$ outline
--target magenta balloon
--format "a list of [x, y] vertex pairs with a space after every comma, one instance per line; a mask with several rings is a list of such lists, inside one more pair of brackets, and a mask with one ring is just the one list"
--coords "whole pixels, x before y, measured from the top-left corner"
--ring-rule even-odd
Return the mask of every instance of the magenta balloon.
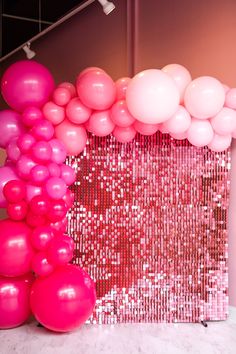
[[133, 126], [125, 127], [120, 127], [116, 126], [113, 132], [113, 134], [117, 141], [122, 143], [126, 143], [131, 142], [134, 138], [136, 134], [136, 131], [134, 127]]
[[20, 277], [13, 278], [1, 277], [0, 278], [0, 329], [7, 329], [16, 327], [21, 325], [27, 320], [31, 313], [30, 306], [30, 292], [34, 279], [31, 273]]
[[126, 92], [129, 82], [130, 84], [131, 78], [127, 77], [124, 77], [119, 79], [115, 82], [116, 88], [116, 96], [117, 100], [124, 100], [126, 96]]
[[67, 189], [67, 191], [64, 197], [62, 198], [65, 202], [68, 208], [71, 208], [73, 204], [74, 200], [74, 194], [71, 190]]
[[29, 127], [32, 127], [35, 123], [37, 121], [41, 119], [43, 119], [42, 111], [39, 108], [35, 107], [27, 107], [23, 112], [22, 116], [22, 120], [25, 125]]
[[133, 125], [136, 131], [141, 134], [144, 135], [151, 135], [155, 134], [158, 130], [160, 125], [158, 124], [146, 124], [139, 121], [135, 121], [134, 125]]
[[47, 166], [49, 173], [51, 177], [60, 177], [61, 173], [60, 167], [57, 163], [53, 162], [50, 162]]
[[32, 134], [39, 140], [44, 140], [48, 141], [48, 140], [52, 139], [52, 138], [54, 134], [54, 128], [52, 124], [52, 123], [45, 119], [40, 120], [36, 121], [31, 131]]
[[61, 168], [61, 178], [64, 180], [67, 185], [68, 186], [72, 185], [75, 182], [76, 176], [75, 170], [71, 167], [67, 165], [63, 164], [62, 164], [60, 168]]
[[27, 153], [32, 147], [35, 144], [36, 140], [32, 134], [27, 133], [20, 136], [17, 141], [17, 144], [22, 154]]
[[46, 195], [37, 195], [32, 198], [29, 204], [30, 209], [34, 214], [41, 215], [46, 215], [48, 218], [48, 213], [51, 207], [51, 202]]
[[20, 221], [24, 219], [25, 219], [26, 216], [28, 211], [28, 205], [26, 201], [22, 200], [15, 203], [9, 203], [7, 206], [7, 213], [9, 217], [11, 220]]
[[80, 268], [73, 265], [66, 265], [61, 267], [60, 267], [47, 277], [38, 278], [33, 285], [32, 289], [30, 302], [33, 313], [38, 321], [44, 326], [52, 331], [61, 332], [65, 332], [73, 330], [85, 323], [85, 321], [92, 315], [96, 300], [96, 294], [94, 282], [86, 272]]
[[87, 139], [87, 134], [85, 128], [82, 126], [74, 124], [69, 121], [65, 119], [62, 123], [55, 127], [55, 134], [58, 139], [65, 145], [67, 153], [67, 155], [77, 155], [83, 151], [86, 145]]
[[2, 110], [4, 111], [0, 111], [0, 147], [5, 148], [10, 143], [13, 138], [18, 137], [23, 133], [24, 133], [25, 129], [21, 121], [21, 117], [18, 113], [11, 110]]
[[87, 121], [89, 118], [91, 114], [92, 110], [84, 105], [79, 99], [80, 98], [75, 97], [69, 102], [66, 108], [66, 115], [69, 120], [73, 123], [77, 124], [81, 124]]
[[13, 221], [9, 219], [0, 220], [0, 254], [2, 255], [0, 258], [0, 275], [13, 277], [23, 275], [31, 270], [31, 262], [33, 254], [33, 250], [30, 241], [31, 229], [23, 222], [19, 222]]
[[31, 236], [31, 243], [33, 247], [37, 250], [41, 251], [46, 250], [50, 242], [54, 237], [54, 233], [51, 227], [49, 226], [40, 226], [36, 228], [35, 228], [32, 233]]
[[32, 168], [38, 164], [28, 155], [21, 155], [16, 164], [16, 170], [19, 177], [27, 180], [30, 179], [30, 173]]
[[56, 177], [52, 177], [48, 179], [45, 185], [45, 189], [49, 197], [57, 200], [62, 198], [66, 193], [67, 187], [65, 182], [62, 178]]
[[67, 239], [66, 241], [63, 235], [62, 236], [58, 236], [54, 237], [50, 243], [46, 252], [48, 257], [49, 262], [55, 266], [64, 265], [71, 261], [73, 257], [73, 249]]
[[45, 102], [47, 102], [54, 89], [54, 81], [52, 76], [48, 69], [41, 64], [35, 61], [31, 60], [22, 60], [24, 61], [19, 61], [11, 65], [5, 72], [2, 77], [1, 85], [1, 89], [3, 97], [10, 107], [18, 111], [22, 112], [26, 107], [31, 106], [41, 107]]
[[46, 141], [39, 141], [35, 143], [31, 150], [33, 158], [36, 162], [43, 163], [49, 162], [51, 159], [52, 153], [52, 149], [50, 144]]
[[47, 220], [45, 216], [43, 215], [36, 214], [30, 211], [27, 214], [26, 218], [26, 222], [30, 227], [34, 228], [36, 227], [45, 225], [47, 222]]
[[7, 201], [11, 203], [19, 202], [26, 198], [26, 187], [24, 182], [20, 180], [10, 180], [12, 181], [7, 182], [4, 187], [3, 190], [3, 194]]
[[11, 161], [16, 162], [19, 158], [21, 156], [21, 152], [17, 144], [17, 142], [18, 138], [13, 138], [15, 139], [11, 140], [7, 146], [6, 150], [7, 156]]
[[[65, 118], [65, 111], [64, 107], [62, 107], [51, 101], [49, 101], [44, 105], [43, 110], [44, 117], [54, 125], [56, 125], [62, 122]], [[63, 89], [62, 87], [61, 89]]]
[[61, 164], [65, 161], [67, 153], [66, 150], [66, 148], [63, 142], [57, 139], [53, 139], [49, 141], [49, 145], [50, 144], [52, 150], [51, 161], [57, 164]]
[[35, 254], [32, 260], [32, 270], [39, 276], [47, 276], [53, 272], [54, 271], [54, 267], [48, 260], [47, 256], [45, 252], [39, 252]]
[[71, 94], [70, 89], [69, 89], [65, 87], [58, 87], [54, 90], [53, 95], [53, 100], [55, 104], [60, 106], [64, 106], [68, 104], [71, 98]]
[[61, 233], [59, 234], [66, 232], [68, 224], [68, 218], [66, 217], [60, 221], [54, 222], [52, 222], [51, 221], [50, 226], [56, 234], [57, 233]]
[[19, 180], [19, 178], [16, 174], [13, 168], [12, 168], [8, 166], [2, 166], [4, 167], [0, 167], [0, 208], [3, 208], [7, 206], [7, 203], [5, 198], [3, 194], [3, 189], [5, 185], [8, 181], [15, 180]]
[[49, 168], [44, 165], [37, 165], [33, 167], [30, 172], [30, 180], [37, 185], [41, 185], [50, 177]]

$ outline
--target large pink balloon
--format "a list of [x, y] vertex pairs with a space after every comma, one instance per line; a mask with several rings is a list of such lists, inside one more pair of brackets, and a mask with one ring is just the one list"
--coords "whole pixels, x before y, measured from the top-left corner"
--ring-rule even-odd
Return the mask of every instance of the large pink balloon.
[[225, 92], [223, 87], [221, 83], [216, 79], [212, 77], [207, 76], [199, 77], [191, 82], [186, 89], [184, 99], [185, 106], [189, 113], [193, 116], [200, 119], [206, 119], [216, 115], [222, 108], [224, 104], [225, 98]]
[[183, 102], [184, 95], [186, 88], [191, 81], [191, 76], [189, 72], [184, 66], [177, 64], [169, 64], [162, 68], [162, 71], [166, 73], [173, 79], [177, 86], [179, 90], [180, 96], [180, 102]]
[[13, 277], [18, 276], [25, 274], [31, 270], [31, 262], [33, 254], [33, 250], [30, 241], [31, 230], [26, 223], [13, 221], [9, 219], [0, 220], [0, 255], [1, 253], [0, 262], [0, 275]]
[[214, 136], [212, 140], [208, 146], [212, 151], [219, 152], [223, 151], [230, 147], [232, 138], [230, 134], [228, 135], [222, 135], [214, 134]]
[[190, 126], [191, 122], [191, 117], [187, 110], [182, 106], [180, 105], [177, 110], [172, 117], [165, 122], [163, 123], [163, 127], [170, 133], [182, 133], [186, 131], [187, 131]]
[[5, 198], [3, 194], [3, 189], [5, 185], [8, 181], [15, 180], [19, 180], [19, 178], [11, 167], [7, 166], [2, 166], [4, 167], [0, 167], [0, 208], [3, 208], [7, 206], [7, 203]]
[[0, 329], [7, 329], [16, 327], [21, 325], [27, 320], [31, 313], [30, 306], [30, 292], [32, 285], [34, 279], [31, 273], [20, 277], [13, 278], [9, 278], [0, 276]]
[[102, 137], [109, 135], [113, 130], [115, 128], [115, 124], [114, 123], [111, 119], [109, 110], [105, 110], [107, 111], [99, 111], [92, 113], [87, 125], [87, 129], [91, 132], [97, 136]]
[[209, 121], [208, 120], [204, 120], [192, 119], [190, 127], [188, 130], [187, 134], [187, 138], [191, 144], [198, 147], [202, 147], [209, 144], [212, 141], [214, 134], [212, 127]]
[[52, 76], [48, 69], [41, 64], [35, 61], [31, 60], [22, 60], [24, 61], [19, 61], [11, 65], [5, 72], [2, 77], [1, 84], [1, 89], [3, 97], [10, 107], [18, 111], [22, 112], [26, 107], [31, 106], [41, 107], [45, 103], [47, 102], [54, 89], [54, 81]]
[[225, 107], [223, 107], [221, 111], [214, 117], [211, 119], [211, 123], [214, 130], [217, 134], [223, 135], [227, 135], [233, 133], [233, 132], [236, 128], [236, 111], [232, 109]]
[[104, 72], [97, 70], [91, 70], [82, 75], [78, 77], [76, 85], [77, 87], [77, 92], [80, 99], [84, 105], [92, 109], [99, 110], [104, 110], [108, 109], [112, 105], [115, 100], [116, 94], [116, 88], [114, 83], [110, 76]]
[[65, 119], [62, 123], [55, 127], [55, 134], [58, 139], [65, 145], [67, 153], [67, 155], [77, 155], [83, 151], [85, 147], [87, 140], [87, 134], [85, 128], [82, 126], [74, 124]]
[[52, 331], [61, 332], [65, 332], [73, 330], [82, 325], [92, 314], [96, 300], [96, 295], [94, 283], [88, 274], [80, 268], [73, 265], [67, 265], [57, 268], [53, 273], [46, 277], [37, 279], [34, 283], [32, 289], [30, 302], [33, 313], [38, 321], [44, 326]]
[[18, 113], [11, 110], [2, 110], [4, 111], [0, 111], [0, 147], [5, 148], [10, 143], [12, 139], [21, 135], [25, 130], [23, 125], [21, 121], [21, 117]]
[[133, 77], [127, 88], [126, 95], [126, 100], [128, 109], [135, 118], [144, 123], [153, 124], [160, 123], [166, 121], [174, 114], [178, 107], [180, 99], [179, 91], [173, 79], [167, 74], [160, 70], [154, 69], [150, 69], [141, 72]]

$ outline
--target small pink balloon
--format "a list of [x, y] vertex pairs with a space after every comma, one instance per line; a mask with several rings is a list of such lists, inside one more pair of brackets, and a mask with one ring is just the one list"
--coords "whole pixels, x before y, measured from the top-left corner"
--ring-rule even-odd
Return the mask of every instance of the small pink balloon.
[[51, 200], [50, 206], [49, 210], [47, 214], [47, 217], [50, 222], [55, 222], [60, 221], [65, 217], [68, 210], [68, 208], [64, 200], [62, 199], [58, 200]]
[[21, 180], [10, 180], [4, 185], [3, 190], [3, 194], [6, 199], [9, 203], [14, 203], [22, 201], [26, 196], [26, 188], [25, 183]]
[[21, 121], [21, 117], [18, 113], [11, 110], [2, 110], [4, 111], [0, 111], [0, 147], [2, 148], [6, 148], [6, 146], [10, 143], [12, 139], [18, 137], [25, 132], [25, 129]]
[[146, 124], [139, 121], [135, 121], [134, 125], [133, 125], [136, 131], [141, 134], [143, 135], [147, 135], [147, 136], [155, 134], [158, 130], [160, 125], [158, 124]]
[[53, 138], [54, 132], [54, 128], [52, 124], [52, 123], [45, 119], [43, 119], [35, 122], [35, 124], [32, 129], [31, 132], [37, 140], [45, 140], [47, 141]]
[[113, 105], [110, 112], [110, 116], [115, 125], [122, 127], [127, 127], [131, 125], [135, 122], [135, 118], [132, 116], [128, 110], [125, 100], [120, 100], [113, 104]]
[[53, 96], [53, 100], [55, 104], [60, 106], [64, 106], [68, 104], [71, 98], [71, 94], [69, 89], [65, 87], [57, 87], [54, 91]]
[[64, 235], [60, 235], [53, 238], [48, 247], [47, 251], [47, 255], [50, 262], [55, 266], [59, 266], [67, 264], [73, 257], [73, 248], [71, 247], [71, 243], [68, 241], [69, 237]]
[[191, 144], [197, 147], [202, 147], [207, 145], [212, 141], [214, 134], [212, 127], [209, 121], [207, 120], [201, 120], [195, 119], [193, 118], [191, 122], [190, 128], [188, 130], [187, 134], [187, 138]]
[[40, 226], [36, 228], [35, 228], [32, 233], [31, 236], [31, 243], [35, 250], [42, 251], [46, 250], [50, 242], [54, 237], [55, 236], [53, 231], [51, 227], [49, 226]]
[[23, 200], [15, 203], [8, 203], [7, 208], [7, 213], [9, 217], [12, 220], [19, 221], [24, 220], [28, 212], [28, 207], [27, 203]]
[[47, 256], [45, 252], [37, 252], [32, 259], [32, 270], [39, 276], [47, 276], [53, 272], [54, 271], [54, 267], [49, 261]]
[[75, 86], [72, 83], [68, 82], [64, 82], [58, 85], [60, 86], [57, 87], [61, 87], [65, 88], [70, 91], [71, 98], [75, 97], [77, 94]]
[[28, 184], [26, 186], [26, 201], [29, 202], [30, 202], [33, 197], [39, 195], [43, 194], [42, 193], [42, 187], [36, 185]]
[[49, 145], [50, 144], [52, 150], [51, 161], [58, 164], [62, 164], [65, 161], [67, 153], [66, 151], [66, 147], [65, 147], [64, 143], [57, 139], [53, 139], [49, 141]]
[[40, 163], [45, 163], [51, 160], [52, 153], [52, 149], [50, 144], [46, 141], [37, 141], [32, 148], [32, 156], [34, 160]]
[[45, 181], [50, 177], [49, 168], [44, 165], [37, 165], [33, 167], [30, 172], [30, 178], [31, 182], [32, 182], [37, 185], [41, 185], [45, 183]]
[[114, 83], [110, 76], [104, 72], [96, 70], [91, 70], [82, 75], [77, 78], [76, 86], [78, 95], [83, 104], [92, 109], [99, 110], [107, 110], [114, 103], [116, 95], [116, 88]]
[[72, 185], [75, 181], [76, 179], [76, 175], [75, 170], [71, 167], [67, 165], [63, 164], [60, 166], [61, 172], [61, 177], [65, 182], [67, 185], [68, 186]]
[[29, 127], [32, 127], [35, 123], [38, 119], [39, 120], [43, 119], [42, 110], [36, 107], [26, 107], [22, 114], [22, 120], [25, 125]]
[[236, 109], [236, 88], [232, 88], [228, 90], [226, 94], [225, 102], [225, 106], [232, 109]]
[[117, 141], [122, 143], [126, 143], [131, 142], [134, 138], [136, 134], [136, 131], [133, 126], [130, 126], [125, 128], [116, 126], [113, 132], [113, 134]]
[[30, 133], [25, 133], [18, 138], [17, 143], [18, 146], [22, 154], [24, 154], [31, 150], [32, 146], [35, 144], [36, 140], [33, 135], [29, 134]]
[[113, 130], [115, 128], [115, 124], [114, 123], [111, 119], [109, 110], [105, 110], [107, 111], [99, 111], [92, 113], [92, 114], [88, 122], [88, 130], [97, 136], [102, 137], [109, 135]]
[[79, 99], [80, 98], [75, 97], [69, 102], [66, 108], [66, 115], [69, 120], [73, 123], [77, 124], [81, 124], [87, 121], [89, 118], [91, 114], [92, 110], [84, 105], [82, 103]]
[[38, 164], [32, 159], [33, 158], [29, 155], [21, 155], [17, 162], [16, 163], [16, 170], [19, 177], [27, 180], [30, 179], [30, 173], [32, 168]]
[[49, 197], [53, 199], [61, 199], [66, 193], [67, 187], [65, 182], [62, 178], [56, 177], [52, 177], [48, 179], [45, 185], [45, 189]]
[[68, 224], [68, 220], [66, 216], [65, 218], [60, 221], [55, 222], [51, 222], [50, 225], [50, 226], [56, 234], [57, 233], [61, 233], [59, 234], [66, 232]]
[[21, 152], [18, 146], [17, 142], [18, 138], [15, 138], [11, 140], [7, 146], [6, 151], [8, 159], [9, 159], [13, 162], [17, 162], [21, 155]]
[[58, 139], [65, 145], [66, 149], [67, 155], [77, 155], [83, 151], [86, 145], [87, 139], [87, 135], [86, 131], [84, 127], [79, 125], [76, 125], [65, 119], [62, 123], [55, 127], [55, 134], [57, 138]]
[[49, 211], [51, 207], [51, 201], [45, 194], [41, 194], [41, 195], [34, 196], [29, 203], [29, 207], [32, 213], [33, 213], [37, 215], [44, 215], [48, 216]]
[[171, 133], [171, 137], [172, 137], [177, 140], [183, 140], [187, 139], [187, 130], [186, 132], [180, 133]]
[[124, 100], [126, 96], [126, 92], [129, 82], [130, 84], [131, 78], [127, 77], [124, 77], [119, 79], [115, 82], [116, 88], [116, 99], [119, 100]]
[[170, 133], [182, 133], [186, 131], [187, 131], [190, 126], [191, 122], [191, 117], [187, 110], [182, 106], [180, 105], [175, 113], [170, 119], [163, 123], [163, 127]]
[[67, 191], [65, 195], [62, 199], [64, 200], [68, 208], [71, 208], [73, 206], [74, 200], [74, 194], [71, 190], [67, 189]]
[[211, 119], [211, 123], [214, 130], [217, 134], [221, 135], [225, 135], [232, 134], [233, 132], [236, 128], [236, 111], [232, 109], [225, 107], [223, 107], [221, 111], [215, 116]]
[[214, 134], [214, 136], [212, 140], [208, 146], [212, 151], [219, 152], [223, 151], [229, 148], [230, 147], [232, 138], [230, 134], [228, 135], [222, 135]]
[[49, 173], [51, 177], [60, 177], [61, 173], [61, 171], [60, 167], [57, 163], [53, 162], [50, 162], [47, 166]]
[[[42, 110], [45, 118], [49, 121], [54, 125], [60, 124], [65, 118], [65, 111], [64, 107], [62, 107], [51, 101], [49, 101], [44, 105]], [[61, 89], [63, 89], [62, 87]]]

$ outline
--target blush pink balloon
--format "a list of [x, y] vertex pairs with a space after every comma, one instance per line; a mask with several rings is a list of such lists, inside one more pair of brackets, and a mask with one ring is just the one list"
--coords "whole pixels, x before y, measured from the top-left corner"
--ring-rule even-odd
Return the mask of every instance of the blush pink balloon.
[[66, 151], [66, 147], [65, 147], [64, 143], [57, 139], [53, 139], [49, 141], [49, 145], [50, 144], [52, 150], [51, 161], [58, 164], [62, 164], [65, 161], [67, 153]]
[[171, 133], [171, 137], [172, 137], [177, 140], [183, 140], [187, 139], [187, 130], [186, 132], [180, 133]]
[[48, 69], [41, 64], [35, 61], [31, 60], [24, 60], [22, 61], [18, 61], [11, 65], [4, 73], [2, 77], [1, 84], [1, 90], [3, 97], [10, 107], [18, 111], [22, 112], [26, 107], [31, 106], [41, 107], [45, 102], [47, 102], [54, 89], [54, 82], [53, 78]]
[[35, 123], [38, 120], [44, 119], [43, 118], [42, 112], [39, 108], [35, 107], [26, 107], [22, 114], [22, 120], [25, 125], [29, 127], [32, 127]]
[[68, 82], [64, 82], [58, 85], [60, 86], [57, 87], [61, 87], [65, 88], [70, 91], [71, 98], [75, 97], [77, 93], [76, 94], [76, 89], [74, 85], [72, 83]]
[[18, 138], [15, 138], [11, 140], [7, 146], [6, 151], [8, 159], [9, 159], [14, 162], [18, 161], [19, 157], [21, 156], [21, 152], [17, 144], [17, 142]]
[[88, 107], [95, 110], [107, 110], [114, 103], [116, 95], [116, 88], [114, 83], [110, 76], [104, 72], [100, 71], [91, 70], [82, 75], [78, 77], [76, 84], [77, 90], [78, 95], [83, 104]]
[[66, 149], [67, 155], [77, 155], [83, 151], [86, 145], [87, 139], [87, 135], [86, 131], [84, 127], [79, 125], [76, 125], [65, 119], [62, 123], [55, 127], [55, 134], [58, 139], [64, 144]]
[[81, 124], [87, 121], [89, 118], [91, 114], [92, 110], [84, 105], [82, 103], [79, 99], [80, 98], [75, 97], [69, 102], [66, 108], [66, 115], [67, 117], [72, 123]]
[[60, 106], [64, 106], [68, 104], [71, 98], [71, 93], [69, 89], [65, 87], [57, 87], [54, 91], [53, 96], [53, 100], [55, 104]]
[[54, 267], [49, 261], [47, 256], [45, 252], [37, 252], [32, 259], [32, 270], [39, 276], [47, 276], [53, 272], [54, 271]]
[[190, 126], [191, 122], [191, 117], [187, 110], [182, 106], [180, 105], [177, 110], [174, 114], [170, 119], [163, 123], [163, 127], [170, 133], [182, 133], [186, 131], [187, 131]]
[[114, 123], [111, 119], [109, 110], [105, 110], [107, 111], [99, 111], [92, 113], [92, 114], [88, 122], [88, 130], [97, 136], [102, 137], [109, 135], [113, 130], [115, 128], [115, 124]]
[[35, 138], [39, 140], [45, 140], [47, 141], [53, 138], [54, 134], [54, 128], [52, 124], [52, 123], [45, 119], [40, 120], [36, 121], [31, 131]]
[[236, 88], [232, 88], [228, 90], [226, 94], [225, 102], [225, 106], [232, 109], [236, 109]]
[[4, 277], [0, 277], [0, 314], [1, 312], [0, 321], [0, 329], [7, 329], [17, 327], [21, 325], [26, 322], [29, 317], [31, 313], [30, 304], [30, 293], [34, 278], [31, 273], [18, 277], [10, 278]]
[[188, 130], [187, 134], [187, 138], [191, 144], [197, 147], [202, 147], [207, 145], [212, 141], [214, 134], [212, 127], [209, 121], [208, 120], [204, 120], [192, 119], [190, 127]]
[[186, 89], [184, 99], [184, 103], [186, 108], [191, 115], [199, 119], [206, 119], [216, 115], [222, 108], [224, 104], [225, 98], [225, 94], [224, 89], [221, 83], [216, 79], [212, 77], [208, 76], [199, 77], [191, 82]]
[[32, 148], [32, 156], [35, 161], [41, 163], [45, 163], [51, 160], [52, 153], [52, 149], [50, 144], [46, 141], [37, 141]]
[[2, 166], [4, 167], [0, 167], [0, 208], [3, 208], [7, 206], [6, 198], [5, 197], [3, 193], [4, 186], [10, 181], [13, 180], [19, 180], [19, 178], [16, 174], [14, 169], [8, 166]]
[[143, 135], [147, 135], [147, 136], [155, 134], [158, 130], [160, 125], [158, 124], [146, 124], [139, 121], [135, 121], [134, 125], [133, 125], [136, 131], [141, 134]]
[[30, 202], [32, 198], [38, 195], [41, 195], [42, 193], [42, 187], [37, 185], [29, 184], [27, 184], [26, 187], [26, 201], [29, 202]]
[[31, 243], [33, 247], [34, 248], [39, 251], [43, 251], [46, 250], [50, 242], [54, 237], [55, 236], [53, 231], [51, 227], [49, 226], [40, 226], [36, 228], [35, 228], [32, 233], [31, 236]]
[[224, 89], [226, 95], [227, 93], [230, 89], [230, 87], [224, 84], [222, 84], [222, 85]]
[[2, 110], [4, 111], [0, 111], [0, 147], [5, 148], [9, 144], [11, 140], [17, 137], [18, 137], [25, 132], [25, 129], [21, 121], [21, 117], [18, 113], [11, 110]]
[[72, 185], [75, 182], [76, 178], [76, 174], [74, 169], [70, 166], [63, 164], [60, 166], [61, 172], [61, 177], [65, 182], [67, 185], [68, 186]]
[[127, 77], [124, 77], [119, 79], [115, 82], [116, 88], [116, 99], [119, 100], [124, 100], [126, 96], [126, 92], [129, 82], [130, 84], [131, 78]]
[[30, 133], [25, 133], [18, 138], [17, 143], [18, 146], [22, 154], [24, 154], [31, 150], [32, 146], [35, 144], [36, 140], [33, 135], [29, 134]]
[[30, 173], [32, 168], [38, 164], [32, 159], [33, 158], [29, 155], [21, 155], [17, 162], [16, 163], [16, 170], [19, 177], [27, 180], [30, 179]]
[[113, 104], [113, 105], [110, 112], [110, 116], [115, 125], [122, 127], [127, 127], [131, 125], [135, 122], [135, 118], [132, 116], [128, 110], [127, 105], [125, 100], [120, 100]]
[[214, 136], [212, 140], [208, 146], [211, 150], [217, 152], [221, 152], [229, 148], [230, 147], [232, 138], [230, 134], [228, 135], [222, 135], [214, 134]]
[[133, 126], [130, 126], [125, 128], [116, 126], [113, 132], [113, 134], [117, 141], [122, 143], [126, 143], [131, 142], [134, 138], [136, 134], [136, 131]]
[[167, 74], [160, 70], [154, 69], [150, 69], [141, 72], [134, 76], [127, 88], [126, 95], [126, 100], [128, 109], [132, 116], [133, 116], [138, 120], [144, 123], [151, 124], [155, 124], [163, 122], [169, 119], [174, 114], [178, 107], [180, 99], [179, 91], [173, 79]]
[[174, 81], [179, 90], [180, 97], [180, 101], [182, 104], [184, 97], [184, 95], [186, 88], [190, 83], [192, 79], [190, 74], [188, 70], [183, 66], [178, 64], [169, 64], [162, 68], [162, 71], [168, 74]]
[[66, 193], [67, 187], [65, 182], [62, 178], [56, 177], [52, 177], [48, 179], [45, 185], [45, 189], [49, 197], [53, 199], [61, 199]]
[[32, 182], [37, 185], [41, 185], [45, 183], [45, 181], [50, 177], [49, 168], [44, 165], [37, 165], [33, 167], [30, 172], [30, 178], [31, 182]]
[[[65, 111], [64, 107], [62, 107], [51, 101], [49, 101], [44, 105], [42, 110], [45, 118], [49, 121], [54, 125], [60, 124], [65, 118]], [[61, 89], [63, 89], [62, 87]]]
[[221, 111], [215, 116], [211, 119], [211, 123], [214, 130], [217, 134], [222, 135], [227, 135], [233, 133], [233, 132], [236, 128], [236, 111], [232, 109], [225, 107], [223, 107]]
[[39, 278], [33, 283], [30, 302], [33, 313], [38, 321], [44, 326], [52, 331], [61, 332], [65, 332], [73, 330], [85, 323], [85, 322], [91, 315], [95, 306], [96, 298], [95, 286], [94, 283], [90, 277], [85, 271], [78, 267], [73, 265], [67, 265], [57, 268], [53, 273], [46, 277]]

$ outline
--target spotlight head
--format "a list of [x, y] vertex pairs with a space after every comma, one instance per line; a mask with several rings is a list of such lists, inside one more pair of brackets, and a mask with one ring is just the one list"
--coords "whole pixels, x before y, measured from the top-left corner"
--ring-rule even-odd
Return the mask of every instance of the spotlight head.
[[26, 55], [27, 59], [32, 59], [36, 54], [35, 52], [30, 49], [30, 42], [29, 42], [25, 45], [24, 45], [22, 49], [23, 49]]
[[102, 5], [104, 13], [107, 15], [111, 13], [115, 8], [115, 5], [111, 2], [107, 0], [98, 0], [101, 5]]

